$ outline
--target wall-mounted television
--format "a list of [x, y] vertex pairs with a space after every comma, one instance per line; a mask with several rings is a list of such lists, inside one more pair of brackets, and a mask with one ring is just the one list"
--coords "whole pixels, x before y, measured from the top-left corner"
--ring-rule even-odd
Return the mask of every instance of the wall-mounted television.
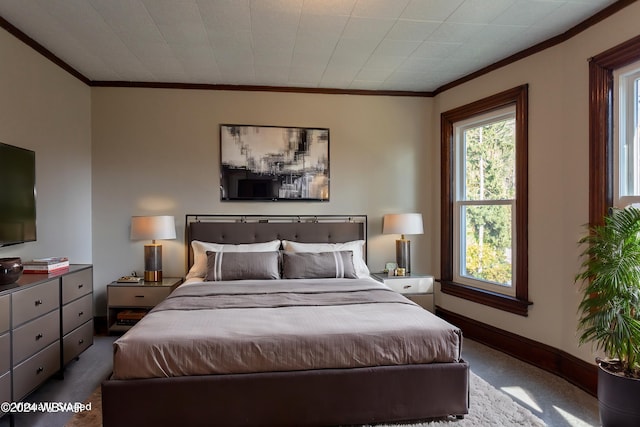
[[6, 144], [0, 142], [0, 247], [36, 240], [36, 203], [35, 170], [35, 152], [30, 150]]

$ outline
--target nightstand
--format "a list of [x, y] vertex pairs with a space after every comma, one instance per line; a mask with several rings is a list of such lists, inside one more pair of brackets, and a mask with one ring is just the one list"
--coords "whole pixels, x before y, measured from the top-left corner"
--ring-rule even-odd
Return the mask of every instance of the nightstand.
[[435, 312], [434, 305], [433, 285], [434, 277], [429, 275], [411, 274], [404, 276], [390, 276], [386, 273], [372, 273], [371, 276], [375, 279], [381, 282], [390, 288], [404, 295], [427, 310], [433, 313]]
[[107, 285], [107, 320], [109, 333], [123, 333], [132, 327], [143, 316], [150, 310], [163, 300], [178, 286], [182, 283], [182, 278], [171, 277], [167, 277], [158, 282], [150, 282], [142, 281], [138, 283], [123, 283], [113, 282]]

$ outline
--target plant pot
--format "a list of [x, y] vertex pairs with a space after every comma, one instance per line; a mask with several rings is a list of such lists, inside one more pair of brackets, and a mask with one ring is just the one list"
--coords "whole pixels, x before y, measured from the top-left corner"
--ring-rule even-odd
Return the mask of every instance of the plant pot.
[[638, 396], [640, 396], [640, 379], [629, 378], [611, 373], [599, 365], [598, 382], [598, 395], [600, 418], [603, 427], [635, 427], [640, 426], [640, 405], [638, 405]]
[[13, 257], [9, 258], [0, 258], [0, 285], [4, 285], [11, 284], [18, 280], [22, 274], [23, 270], [23, 265], [20, 257]]

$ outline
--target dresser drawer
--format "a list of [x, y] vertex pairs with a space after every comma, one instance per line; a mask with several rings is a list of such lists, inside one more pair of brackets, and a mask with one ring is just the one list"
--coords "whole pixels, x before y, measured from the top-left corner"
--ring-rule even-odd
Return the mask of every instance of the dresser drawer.
[[28, 321], [44, 314], [59, 307], [59, 283], [58, 278], [30, 288], [18, 291], [12, 294], [12, 315], [14, 328]]
[[35, 355], [15, 367], [13, 371], [13, 401], [17, 401], [22, 399], [30, 392], [55, 373], [59, 371], [60, 367], [60, 341], [58, 340]]
[[108, 306], [135, 307], [153, 307], [162, 301], [170, 294], [171, 290], [169, 287], [162, 287], [140, 286], [134, 287], [108, 286]]
[[62, 307], [62, 325], [63, 335], [65, 335], [92, 318], [93, 298], [93, 294], [89, 294], [73, 302]]
[[5, 295], [0, 297], [0, 334], [4, 333], [4, 332], [9, 330], [10, 326], [10, 295]]
[[60, 339], [60, 323], [59, 310], [56, 310], [44, 316], [23, 325], [13, 330], [13, 362], [14, 366], [53, 342]]
[[[5, 374], [0, 373], [0, 403], [5, 402], [12, 402], [11, 395], [11, 373], [9, 372], [3, 373]], [[0, 409], [0, 417], [3, 413]]]
[[65, 304], [91, 292], [93, 288], [93, 270], [90, 268], [69, 274], [62, 277], [62, 304]]
[[65, 365], [93, 344], [93, 334], [94, 328], [92, 319], [63, 338], [63, 364]]
[[[7, 333], [0, 335], [0, 375], [4, 374], [4, 373], [10, 369], [10, 358], [11, 352], [10, 337], [10, 333]], [[2, 401], [0, 399], [0, 404]]]

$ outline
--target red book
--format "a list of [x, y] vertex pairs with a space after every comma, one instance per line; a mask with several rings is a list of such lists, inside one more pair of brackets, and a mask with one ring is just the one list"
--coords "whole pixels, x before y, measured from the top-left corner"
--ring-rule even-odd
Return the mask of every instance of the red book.
[[53, 270], [44, 271], [42, 270], [32, 270], [24, 269], [23, 272], [25, 274], [55, 274], [69, 271], [70, 268], [67, 266], [68, 267], [63, 267]]
[[63, 259], [57, 258], [59, 259], [51, 259], [51, 262], [41, 261], [31, 261], [23, 263], [23, 273], [32, 274], [49, 274], [63, 271], [68, 270], [70, 265], [68, 259], [64, 258]]

